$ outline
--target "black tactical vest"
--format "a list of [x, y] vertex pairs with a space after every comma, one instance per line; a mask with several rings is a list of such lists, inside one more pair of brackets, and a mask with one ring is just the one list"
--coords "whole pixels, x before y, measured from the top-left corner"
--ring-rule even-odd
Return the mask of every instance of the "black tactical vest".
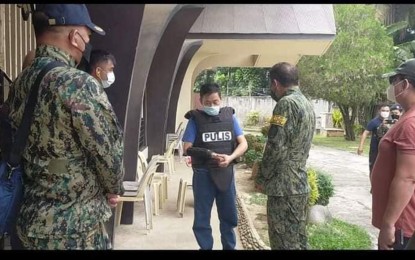
[[[220, 113], [216, 116], [211, 116], [200, 110], [190, 110], [184, 117], [188, 119], [192, 117], [195, 122], [197, 130], [196, 139], [192, 147], [199, 147], [208, 149], [216, 153], [231, 155], [236, 146], [236, 140], [233, 119], [234, 109], [230, 107], [224, 107], [220, 109]], [[224, 190], [228, 189], [233, 178], [233, 164], [231, 164], [226, 168], [222, 168], [218, 166], [216, 161], [212, 159], [205, 160], [197, 157], [192, 156], [192, 167], [198, 168], [199, 167], [204, 167], [209, 169], [212, 179], [220, 190]]]
[[[195, 122], [197, 130], [196, 139], [192, 147], [199, 147], [208, 149], [213, 151], [216, 153], [221, 153], [230, 155], [234, 150], [236, 137], [234, 132], [233, 117], [234, 110], [230, 107], [222, 107], [218, 116], [211, 116], [200, 110], [193, 110], [186, 113], [185, 117], [188, 119], [192, 117]], [[213, 160], [204, 160], [197, 157], [192, 157], [192, 165], [196, 167], [201, 166], [203, 167], [217, 163]]]

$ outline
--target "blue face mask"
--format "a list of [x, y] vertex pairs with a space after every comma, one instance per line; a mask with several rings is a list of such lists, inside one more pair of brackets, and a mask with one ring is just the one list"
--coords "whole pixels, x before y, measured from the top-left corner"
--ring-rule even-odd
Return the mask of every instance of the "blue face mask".
[[210, 107], [208, 106], [204, 106], [203, 109], [203, 111], [207, 113], [207, 114], [211, 116], [215, 116], [219, 114], [220, 106], [214, 106]]

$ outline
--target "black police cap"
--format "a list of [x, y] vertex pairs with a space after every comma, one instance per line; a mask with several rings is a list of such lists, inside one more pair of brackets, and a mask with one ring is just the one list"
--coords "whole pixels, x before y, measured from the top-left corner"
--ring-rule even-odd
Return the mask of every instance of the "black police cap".
[[382, 75], [382, 77], [391, 79], [390, 78], [395, 76], [396, 75], [403, 75], [409, 78], [414, 79], [415, 79], [415, 58], [411, 59], [409, 59], [406, 61], [402, 63], [392, 72], [387, 73]]

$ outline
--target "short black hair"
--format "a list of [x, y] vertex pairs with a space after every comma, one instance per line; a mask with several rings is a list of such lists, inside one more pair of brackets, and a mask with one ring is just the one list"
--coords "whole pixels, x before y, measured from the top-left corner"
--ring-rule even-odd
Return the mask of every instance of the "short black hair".
[[379, 111], [384, 107], [388, 107], [389, 109], [389, 105], [385, 103], [382, 103], [378, 105], [378, 109]]
[[91, 50], [90, 60], [87, 66], [86, 71], [86, 72], [90, 74], [95, 70], [99, 63], [111, 61], [114, 65], [115, 66], [116, 65], [116, 61], [114, 56], [110, 53], [109, 52], [104, 50], [97, 49], [92, 51]]
[[206, 95], [209, 95], [214, 93], [218, 93], [218, 94], [221, 99], [221, 93], [220, 86], [218, 84], [214, 83], [204, 83], [200, 88], [200, 98], [201, 98]]
[[298, 85], [299, 79], [298, 73], [298, 69], [294, 66], [286, 62], [281, 62], [276, 64], [270, 69], [270, 70], [269, 74], [271, 81], [276, 80], [281, 83], [284, 87], [289, 87]]
[[415, 87], [415, 79], [406, 75], [401, 74], [397, 74], [395, 75], [390, 77], [389, 79], [389, 83], [392, 84], [397, 78], [400, 81], [407, 79], [410, 84], [414, 87]]

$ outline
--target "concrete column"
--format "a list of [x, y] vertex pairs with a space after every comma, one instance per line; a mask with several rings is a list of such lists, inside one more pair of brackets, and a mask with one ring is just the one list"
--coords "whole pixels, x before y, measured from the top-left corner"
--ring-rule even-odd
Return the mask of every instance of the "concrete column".
[[159, 43], [150, 68], [147, 84], [145, 105], [146, 111], [147, 142], [149, 150], [149, 157], [155, 154], [162, 154], [165, 150], [165, 138], [167, 127], [167, 121], [169, 105], [173, 84], [176, 75], [176, 68], [178, 64], [178, 60], [185, 38], [193, 24], [199, 16], [204, 7], [197, 5], [183, 5], [174, 15], [168, 24]]
[[[175, 79], [173, 85], [171, 96], [169, 105], [167, 123], [167, 133], [174, 133], [176, 129], [176, 116], [178, 108], [178, 102], [184, 77], [190, 62], [196, 52], [201, 46], [203, 43], [203, 41], [196, 41], [186, 40], [183, 46], [179, 61], [180, 61], [180, 65], [178, 67]], [[183, 122], [184, 115], [178, 115], [182, 120]]]
[[[124, 154], [125, 180], [131, 181], [135, 179], [136, 175], [138, 146], [139, 140], [143, 98], [148, 75], [156, 48], [165, 29], [172, 16], [179, 7], [175, 4], [161, 5], [145, 5], [137, 44], [135, 46], [135, 52], [129, 52], [130, 57], [134, 59], [132, 66], [131, 78], [130, 83], [131, 86], [128, 91], [128, 99], [125, 103], [126, 107], [125, 115], [124, 134]], [[124, 203], [122, 218], [121, 220], [123, 224], [133, 224], [133, 203]], [[129, 34], [127, 27], [120, 30], [125, 38]], [[139, 24], [131, 26], [140, 26]]]

